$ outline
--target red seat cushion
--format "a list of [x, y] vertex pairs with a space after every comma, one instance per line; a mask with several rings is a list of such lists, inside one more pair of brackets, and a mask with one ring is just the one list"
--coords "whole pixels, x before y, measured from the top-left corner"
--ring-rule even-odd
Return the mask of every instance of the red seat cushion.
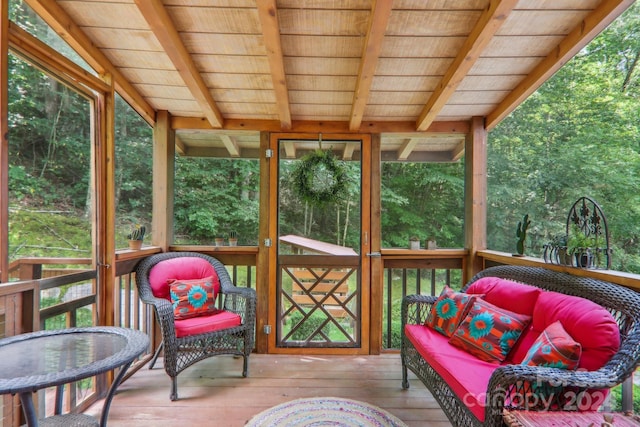
[[428, 364], [443, 378], [453, 391], [480, 421], [484, 421], [485, 400], [488, 383], [493, 372], [499, 365], [481, 360], [464, 351], [449, 344], [447, 337], [424, 325], [405, 325], [405, 334]]
[[188, 336], [212, 332], [242, 325], [241, 317], [235, 313], [223, 310], [218, 310], [216, 309], [213, 315], [199, 316], [175, 321], [175, 325], [176, 335], [178, 338]]

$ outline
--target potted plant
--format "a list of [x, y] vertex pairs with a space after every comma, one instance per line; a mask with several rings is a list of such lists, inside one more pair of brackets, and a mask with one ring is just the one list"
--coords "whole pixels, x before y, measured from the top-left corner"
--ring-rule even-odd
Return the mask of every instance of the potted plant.
[[435, 237], [429, 237], [427, 240], [427, 249], [433, 250], [437, 248], [437, 245]]
[[595, 249], [597, 242], [595, 237], [590, 235], [588, 237], [578, 226], [574, 224], [567, 239], [567, 246], [566, 251], [569, 256], [573, 256], [575, 258], [576, 266], [584, 268], [590, 268], [592, 264], [593, 249]]
[[232, 230], [232, 231], [229, 232], [228, 239], [229, 246], [237, 246], [238, 241], [237, 232]]
[[568, 236], [565, 234], [558, 234], [552, 238], [552, 240], [550, 244], [553, 251], [555, 251], [555, 256], [558, 264], [565, 265], [572, 265], [571, 256], [567, 251]]
[[129, 248], [135, 250], [141, 249], [145, 233], [146, 233], [146, 227], [143, 225], [137, 224], [127, 236], [129, 240]]
[[416, 250], [420, 249], [420, 241], [419, 237], [415, 236], [411, 236], [409, 240], [409, 248], [412, 250]]
[[224, 236], [220, 234], [219, 234], [214, 237], [215, 246], [224, 246]]

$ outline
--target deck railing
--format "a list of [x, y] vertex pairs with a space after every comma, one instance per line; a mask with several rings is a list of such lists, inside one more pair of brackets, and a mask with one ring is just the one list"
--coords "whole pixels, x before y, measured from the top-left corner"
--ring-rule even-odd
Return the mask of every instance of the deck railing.
[[412, 294], [438, 295], [445, 285], [458, 289], [463, 285], [463, 270], [467, 254], [466, 250], [418, 250], [386, 249], [381, 252], [384, 270], [383, 281], [383, 306], [382, 333], [384, 350], [398, 350], [400, 346], [400, 337], [401, 329], [400, 312], [402, 297]]
[[[44, 328], [94, 325], [96, 317], [96, 274], [89, 259], [49, 259], [25, 258], [11, 264], [11, 276], [14, 281], [0, 285], [0, 336], [17, 334]], [[406, 295], [417, 293], [437, 296], [445, 284], [457, 290], [462, 286], [467, 256], [466, 250], [428, 250], [414, 251], [398, 249], [381, 250], [383, 269], [383, 350], [399, 349], [399, 315], [401, 299]], [[114, 325], [138, 329], [150, 334], [153, 344], [151, 350], [158, 345], [159, 340], [153, 315], [149, 308], [140, 303], [135, 285], [135, 267], [139, 260], [155, 252], [160, 252], [160, 248], [146, 248], [141, 251], [119, 251], [116, 257], [116, 272], [118, 291], [114, 293]], [[258, 248], [219, 248], [175, 246], [171, 250], [192, 250], [213, 255], [225, 263], [235, 285], [256, 287]], [[640, 277], [622, 273], [573, 269], [571, 273], [595, 277], [635, 289], [640, 291]], [[482, 251], [480, 255], [486, 266], [500, 264], [540, 265], [552, 269], [568, 267], [550, 266], [536, 258], [516, 258], [492, 251]], [[93, 393], [95, 386], [86, 394], [85, 386], [67, 392], [67, 410], [83, 410], [93, 402], [97, 393]], [[0, 411], [3, 426], [17, 426], [20, 415], [14, 398], [6, 397]], [[623, 385], [622, 409], [632, 410], [633, 395], [632, 380]], [[40, 408], [46, 411], [53, 406], [48, 403], [48, 396], [39, 398]], [[104, 382], [96, 381], [99, 386]]]

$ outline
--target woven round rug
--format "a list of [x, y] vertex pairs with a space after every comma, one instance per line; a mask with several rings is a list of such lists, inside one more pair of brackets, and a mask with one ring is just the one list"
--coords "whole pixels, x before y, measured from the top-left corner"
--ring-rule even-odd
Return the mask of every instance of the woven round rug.
[[364, 427], [407, 427], [402, 421], [388, 412], [376, 406], [364, 402], [348, 399], [329, 397], [305, 398], [286, 402], [268, 409], [256, 415], [247, 423], [245, 427], [321, 427], [325, 426]]

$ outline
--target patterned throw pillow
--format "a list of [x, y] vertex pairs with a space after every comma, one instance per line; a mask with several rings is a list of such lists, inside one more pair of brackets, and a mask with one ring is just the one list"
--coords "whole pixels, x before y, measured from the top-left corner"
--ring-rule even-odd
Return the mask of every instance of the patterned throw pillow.
[[581, 344], [575, 341], [565, 330], [560, 321], [556, 321], [548, 326], [540, 335], [533, 344], [527, 353], [521, 364], [525, 365], [551, 367], [570, 370], [575, 370], [578, 366], [582, 350]]
[[425, 325], [430, 327], [446, 336], [451, 337], [461, 321], [467, 313], [477, 296], [459, 292], [456, 292], [447, 286], [445, 286], [437, 300], [432, 306], [426, 320]]
[[220, 286], [217, 276], [211, 276], [201, 279], [182, 280], [170, 279], [168, 282], [170, 289], [170, 296], [173, 306], [175, 319], [180, 320], [210, 314], [216, 312], [215, 302]]
[[453, 345], [462, 349], [485, 361], [492, 362], [499, 362], [503, 361], [523, 331], [531, 320], [530, 316], [515, 313], [496, 306], [481, 299], [476, 299], [467, 315], [449, 341]]

